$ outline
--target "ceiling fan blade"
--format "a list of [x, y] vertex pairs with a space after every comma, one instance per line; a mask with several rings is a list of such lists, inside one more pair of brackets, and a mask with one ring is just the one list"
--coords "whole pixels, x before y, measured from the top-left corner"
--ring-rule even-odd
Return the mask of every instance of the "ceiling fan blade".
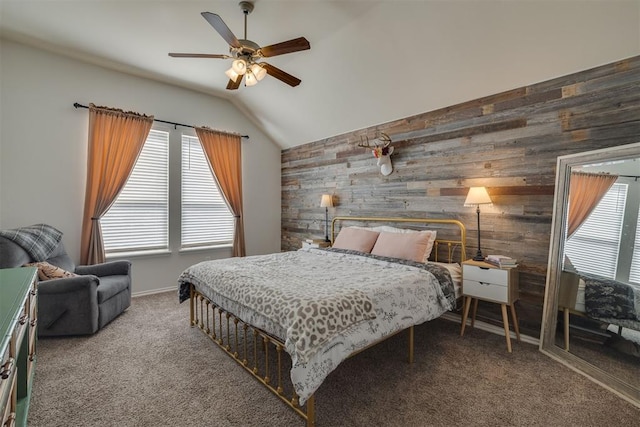
[[241, 48], [242, 46], [236, 37], [222, 19], [219, 15], [213, 13], [207, 12], [202, 12], [201, 14], [209, 23], [222, 37], [229, 45], [235, 48]]
[[243, 78], [243, 75], [239, 75], [236, 79], [235, 81], [231, 79], [229, 81], [226, 88], [228, 90], [234, 90], [238, 89]]
[[306, 50], [310, 49], [310, 44], [303, 36], [298, 38], [275, 44], [263, 47], [259, 49], [260, 54], [264, 57], [271, 57], [279, 55], [291, 53], [299, 51]]
[[298, 86], [301, 82], [301, 80], [285, 72], [278, 68], [267, 63], [263, 62], [259, 64], [266, 70], [266, 72], [270, 75], [293, 87]]
[[171, 57], [182, 58], [208, 58], [225, 59], [232, 58], [231, 56], [223, 54], [208, 54], [188, 53], [171, 53], [167, 54]]

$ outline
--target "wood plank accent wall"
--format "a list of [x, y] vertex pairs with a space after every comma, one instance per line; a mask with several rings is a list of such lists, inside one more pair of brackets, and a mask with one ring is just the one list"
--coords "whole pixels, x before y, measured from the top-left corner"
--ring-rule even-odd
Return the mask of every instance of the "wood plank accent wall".
[[[540, 83], [295, 147], [282, 151], [282, 251], [299, 249], [303, 238], [324, 236], [324, 209], [319, 206], [322, 193], [333, 194], [336, 207], [328, 209], [330, 218], [339, 215], [420, 217], [438, 218], [451, 217], [461, 220], [467, 227], [467, 255], [473, 256], [477, 247], [477, 229], [475, 208], [463, 206], [466, 194], [470, 186], [487, 186], [494, 205], [481, 207], [481, 241], [484, 254], [497, 253], [512, 255], [520, 261], [520, 299], [516, 305], [523, 331], [537, 337], [540, 329], [554, 196], [556, 160], [559, 156], [640, 141], [640, 55], [610, 64]], [[357, 146], [362, 134], [374, 138], [378, 130], [391, 136], [395, 150], [392, 156], [394, 172], [386, 177], [380, 174], [371, 151]], [[480, 303], [478, 318], [499, 325], [501, 317], [496, 305]]]

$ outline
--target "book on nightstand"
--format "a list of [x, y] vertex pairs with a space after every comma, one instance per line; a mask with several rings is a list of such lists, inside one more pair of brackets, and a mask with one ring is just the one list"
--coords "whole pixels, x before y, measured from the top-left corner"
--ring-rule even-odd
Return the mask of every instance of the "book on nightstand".
[[503, 255], [487, 255], [485, 259], [486, 262], [499, 267], [500, 268], [513, 268], [518, 266], [516, 259]]
[[[309, 239], [305, 239], [302, 243], [302, 248], [325, 248], [330, 247], [331, 242], [326, 241], [323, 239], [319, 240]], [[314, 240], [315, 241], [310, 241], [310, 240]]]

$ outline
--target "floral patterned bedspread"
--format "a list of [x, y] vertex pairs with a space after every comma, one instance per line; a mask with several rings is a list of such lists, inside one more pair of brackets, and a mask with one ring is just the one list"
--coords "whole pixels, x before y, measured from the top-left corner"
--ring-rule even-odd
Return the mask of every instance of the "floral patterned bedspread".
[[[413, 325], [435, 318], [455, 307], [454, 287], [449, 272], [441, 266], [418, 263], [335, 249], [319, 249], [309, 248], [296, 251], [202, 262], [186, 269], [179, 278], [181, 301], [188, 299], [188, 286], [191, 282], [202, 294], [245, 321], [281, 339], [292, 358], [291, 379], [302, 404], [312, 395], [329, 373], [351, 354], [382, 338]], [[311, 329], [302, 327], [311, 324]]]

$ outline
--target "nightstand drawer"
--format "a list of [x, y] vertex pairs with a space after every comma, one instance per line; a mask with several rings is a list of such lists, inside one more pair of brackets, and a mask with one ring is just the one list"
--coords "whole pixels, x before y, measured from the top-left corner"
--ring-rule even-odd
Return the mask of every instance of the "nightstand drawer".
[[464, 295], [476, 298], [479, 298], [504, 303], [508, 303], [508, 286], [483, 281], [469, 280], [465, 276], [463, 283], [463, 291]]
[[464, 265], [463, 276], [465, 280], [469, 280], [489, 283], [507, 286], [509, 270], [508, 269], [490, 268], [487, 269], [472, 265]]

